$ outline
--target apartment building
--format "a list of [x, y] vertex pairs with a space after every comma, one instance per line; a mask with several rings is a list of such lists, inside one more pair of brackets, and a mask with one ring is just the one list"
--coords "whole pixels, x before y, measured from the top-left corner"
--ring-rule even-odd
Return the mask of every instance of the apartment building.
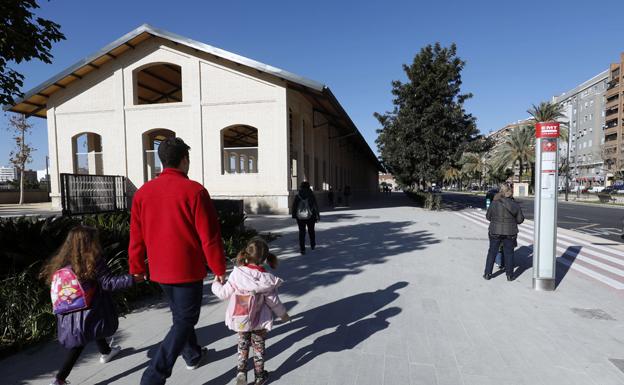
[[611, 64], [608, 73], [608, 86], [605, 95], [606, 102], [605, 109], [605, 116], [603, 156], [605, 160], [605, 167], [607, 170], [607, 179], [614, 182], [617, 177], [616, 172], [624, 170], [624, 152], [623, 131], [622, 127], [624, 117], [622, 99], [623, 99], [624, 85], [622, 79], [622, 72], [624, 64], [624, 52], [620, 56], [620, 62]]
[[571, 186], [580, 185], [588, 186], [604, 184], [606, 175], [603, 159], [603, 149], [605, 117], [605, 94], [610, 71], [606, 70], [564, 93], [554, 97], [552, 101], [563, 106], [564, 120], [568, 123], [569, 129], [568, 143], [561, 141], [559, 149], [562, 159], [567, 158], [569, 151], [570, 167]]
[[0, 167], [0, 182], [5, 182], [12, 181], [17, 179], [16, 169], [13, 167]]

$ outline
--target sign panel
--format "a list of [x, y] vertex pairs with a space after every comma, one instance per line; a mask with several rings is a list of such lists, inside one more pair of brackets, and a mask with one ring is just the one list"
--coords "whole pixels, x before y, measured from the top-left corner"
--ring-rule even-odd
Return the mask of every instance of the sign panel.
[[534, 213], [534, 268], [533, 287], [538, 290], [554, 290], [555, 286], [556, 254], [557, 222], [557, 191], [558, 169], [558, 150], [559, 122], [542, 122], [536, 124], [536, 144], [535, 149], [536, 153], [535, 176], [536, 183]]
[[540, 122], [536, 124], [536, 129], [535, 133], [537, 138], [559, 138], [559, 130], [560, 126], [559, 122]]

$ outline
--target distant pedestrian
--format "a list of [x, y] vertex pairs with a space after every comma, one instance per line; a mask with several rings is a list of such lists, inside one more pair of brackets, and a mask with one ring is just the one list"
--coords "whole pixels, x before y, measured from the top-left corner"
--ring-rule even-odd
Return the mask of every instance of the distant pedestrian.
[[351, 194], [351, 189], [349, 185], [345, 185], [343, 190], [343, 194], [345, 201], [345, 206], [349, 206], [349, 198]]
[[313, 191], [312, 191], [308, 182], [305, 181], [301, 183], [300, 188], [293, 202], [292, 209], [292, 218], [295, 218], [297, 222], [299, 230], [299, 242], [301, 255], [306, 253], [305, 243], [306, 227], [310, 240], [310, 247], [313, 251], [316, 245], [315, 230], [315, 223], [320, 220], [320, 215], [319, 210]]
[[328, 202], [329, 206], [333, 208], [334, 206], [334, 194], [333, 187], [330, 187], [330, 188], [327, 195], [328, 199]]
[[254, 370], [255, 380], [254, 385], [262, 385], [267, 383], [269, 375], [264, 366], [265, 358], [265, 344], [268, 331], [272, 330], [274, 314], [283, 321], [288, 321], [290, 318], [278, 295], [277, 288], [283, 283], [281, 279], [268, 272], [263, 264], [267, 263], [274, 270], [277, 266], [277, 259], [274, 255], [269, 253], [269, 248], [265, 241], [260, 238], [254, 238], [247, 244], [246, 248], [239, 253], [236, 259], [236, 266], [225, 284], [215, 279], [212, 285], [212, 291], [219, 299], [229, 299], [229, 304], [226, 311], [225, 322], [230, 329], [238, 333], [238, 357], [236, 381], [236, 385], [247, 385], [247, 364], [251, 348], [254, 352]]
[[225, 272], [225, 256], [218, 217], [208, 192], [202, 185], [188, 178], [190, 148], [181, 138], [168, 138], [160, 143], [157, 153], [165, 169], [158, 177], [144, 184], [135, 194], [132, 205], [129, 250], [130, 274], [144, 275], [147, 271], [146, 258], [149, 265], [150, 280], [159, 283], [167, 298], [172, 315], [173, 324], [151, 360], [141, 379], [141, 385], [162, 385], [170, 376], [175, 362], [181, 354], [188, 370], [194, 370], [207, 361], [207, 348], [198, 345], [195, 328], [199, 318], [203, 294], [203, 280], [207, 274], [206, 264], [221, 282]]
[[131, 287], [136, 282], [144, 281], [142, 276], [133, 277], [129, 274], [113, 276], [107, 266], [98, 238], [97, 229], [85, 226], [78, 226], [71, 229], [59, 252], [42, 268], [41, 277], [50, 283], [54, 310], [57, 320], [57, 335], [59, 343], [68, 350], [63, 364], [51, 385], [63, 385], [69, 383], [66, 380], [86, 345], [94, 340], [100, 353], [99, 361], [103, 364], [114, 358], [121, 350], [120, 346], [109, 344], [106, 339], [116, 333], [118, 326], [118, 315], [110, 292]]
[[517, 243], [518, 225], [524, 221], [524, 216], [520, 207], [513, 199], [513, 190], [511, 184], [507, 183], [501, 185], [500, 190], [495, 196], [486, 214], [486, 218], [490, 221], [489, 230], [489, 248], [483, 277], [487, 280], [491, 278], [495, 257], [502, 242], [503, 250], [504, 265], [508, 281], [513, 281], [513, 258], [514, 248]]

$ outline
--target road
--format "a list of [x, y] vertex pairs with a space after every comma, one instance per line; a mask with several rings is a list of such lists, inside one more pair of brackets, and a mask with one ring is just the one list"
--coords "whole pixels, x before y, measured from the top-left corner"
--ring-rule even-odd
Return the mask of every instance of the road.
[[[624, 209], [613, 207], [595, 206], [567, 203], [560, 201], [558, 205], [558, 226], [564, 228], [588, 234], [620, 243], [624, 242], [621, 237], [622, 231], [622, 222], [624, 219]], [[446, 204], [457, 208], [464, 207], [485, 208], [485, 197], [466, 194], [452, 193], [443, 193], [443, 200]], [[519, 198], [517, 200], [520, 204], [527, 219], [533, 220], [534, 214], [534, 202], [532, 198]]]

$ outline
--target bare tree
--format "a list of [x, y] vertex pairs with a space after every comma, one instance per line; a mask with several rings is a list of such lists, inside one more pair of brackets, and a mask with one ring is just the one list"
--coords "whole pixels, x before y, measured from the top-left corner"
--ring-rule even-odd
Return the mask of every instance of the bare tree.
[[9, 125], [8, 130], [13, 132], [16, 148], [10, 152], [10, 161], [19, 172], [20, 190], [19, 204], [22, 205], [24, 202], [24, 176], [25, 166], [32, 161], [32, 152], [37, 151], [31, 145], [26, 142], [26, 135], [30, 133], [32, 126], [26, 119], [25, 114], [14, 114], [9, 117]]

